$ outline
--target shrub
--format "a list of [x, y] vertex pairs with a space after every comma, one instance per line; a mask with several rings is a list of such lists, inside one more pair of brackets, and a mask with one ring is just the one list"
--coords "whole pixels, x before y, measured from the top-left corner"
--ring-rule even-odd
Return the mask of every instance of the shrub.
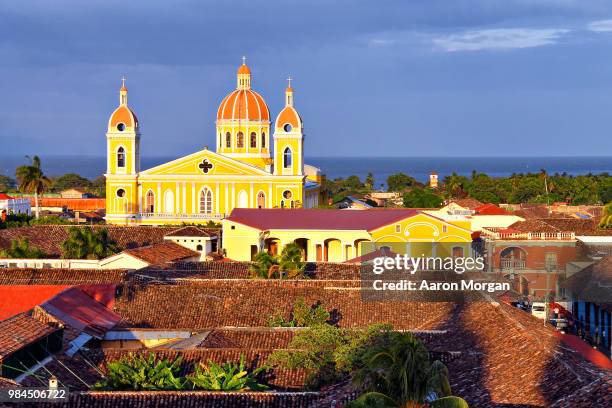
[[303, 298], [298, 298], [295, 303], [289, 320], [285, 320], [281, 313], [273, 315], [268, 318], [268, 325], [271, 327], [311, 327], [327, 323], [330, 318], [330, 314], [323, 306], [318, 303], [312, 306], [307, 306]]
[[323, 324], [308, 329], [295, 335], [289, 345], [289, 350], [277, 350], [270, 357], [270, 362], [276, 366], [292, 369], [304, 369], [308, 374], [306, 381], [306, 387], [310, 389], [317, 389], [324, 385], [336, 383], [346, 377], [355, 367], [359, 357], [369, 345], [376, 343], [376, 339], [391, 330], [391, 326], [384, 324], [371, 325], [366, 329], [355, 329], [339, 328], [327, 324]]
[[31, 247], [29, 241], [28, 237], [24, 237], [17, 240], [12, 240], [9, 248], [5, 250], [0, 250], [0, 257], [16, 259], [39, 259], [46, 258], [47, 254], [35, 247]]
[[133, 390], [138, 391], [143, 390], [147, 391], [164, 390], [180, 390], [184, 388], [185, 378], [178, 375], [181, 371], [182, 358], [178, 357], [171, 361], [167, 359], [158, 359], [154, 353], [151, 353], [147, 356], [131, 354], [108, 364], [108, 372], [105, 380], [94, 385], [94, 389], [105, 390]]
[[261, 391], [269, 388], [267, 386], [258, 382], [258, 375], [267, 369], [263, 366], [250, 372], [246, 369], [245, 358], [242, 354], [238, 364], [229, 362], [220, 365], [210, 360], [207, 365], [200, 364], [196, 366], [195, 371], [192, 375], [187, 376], [187, 380], [193, 389], [197, 389], [213, 391], [239, 391], [247, 389], [253, 391]]

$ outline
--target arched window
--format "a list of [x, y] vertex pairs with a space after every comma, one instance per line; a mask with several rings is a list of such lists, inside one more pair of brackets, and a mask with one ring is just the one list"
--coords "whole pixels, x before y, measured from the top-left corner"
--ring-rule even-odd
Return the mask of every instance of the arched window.
[[249, 202], [247, 193], [245, 190], [241, 190], [238, 195], [238, 200], [237, 207], [240, 208], [247, 208], [249, 207], [248, 202]]
[[212, 192], [209, 188], [205, 187], [200, 191], [199, 208], [199, 212], [203, 214], [211, 214], [212, 212], [213, 201], [212, 196]]
[[196, 246], [196, 250], [198, 251], [202, 251], [203, 250], [203, 246], [199, 244], [199, 245]]
[[290, 148], [288, 147], [284, 149], [283, 156], [283, 167], [286, 168], [290, 168], [292, 165], [292, 153]]
[[226, 146], [227, 148], [231, 148], [231, 136], [230, 132], [227, 132], [226, 135]]
[[459, 246], [456, 246], [452, 248], [452, 257], [455, 258], [460, 258], [464, 256], [464, 250], [463, 248]]
[[155, 205], [154, 206], [155, 199], [154, 194], [152, 190], [149, 190], [146, 195], [145, 204], [145, 212], [148, 213], [154, 213]]
[[265, 133], [262, 133], [261, 138], [261, 146], [262, 148], [266, 148], [266, 137]]
[[244, 148], [244, 135], [242, 132], [238, 132], [237, 137], [237, 148]]
[[252, 148], [254, 148], [258, 147], [256, 145], [257, 142], [256, 137], [256, 133], [254, 132], [253, 131], [250, 135], [250, 147]]
[[117, 167], [122, 168], [126, 167], [125, 166], [125, 151], [123, 147], [119, 147], [119, 148], [117, 151]]
[[265, 193], [262, 191], [260, 191], [257, 196], [257, 207], [260, 208], [265, 208]]

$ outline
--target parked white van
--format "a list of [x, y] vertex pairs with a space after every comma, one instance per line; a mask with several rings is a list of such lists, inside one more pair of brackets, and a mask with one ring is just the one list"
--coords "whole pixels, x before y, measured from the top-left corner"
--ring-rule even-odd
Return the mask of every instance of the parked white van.
[[531, 311], [532, 315], [540, 319], [546, 319], [546, 304], [543, 302], [533, 302], [532, 304]]

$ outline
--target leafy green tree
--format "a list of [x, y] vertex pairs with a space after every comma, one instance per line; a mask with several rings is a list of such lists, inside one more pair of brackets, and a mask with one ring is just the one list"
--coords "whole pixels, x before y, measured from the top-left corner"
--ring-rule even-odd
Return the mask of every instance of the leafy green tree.
[[268, 279], [272, 278], [276, 270], [277, 269], [272, 267], [278, 265], [278, 259], [266, 251], [261, 251], [256, 254], [253, 262], [250, 267], [250, 276], [253, 278], [261, 278]]
[[330, 318], [330, 314], [321, 304], [316, 304], [312, 306], [308, 306], [303, 298], [298, 298], [293, 307], [289, 320], [285, 320], [282, 314], [279, 313], [271, 316], [268, 319], [268, 325], [271, 327], [312, 327], [324, 324], [326, 324]]
[[412, 190], [404, 194], [403, 199], [403, 203], [404, 207], [411, 208], [436, 208], [440, 207], [443, 202], [443, 198], [436, 194], [430, 189], [413, 188]]
[[38, 199], [39, 195], [43, 195], [51, 183], [50, 179], [45, 176], [41, 168], [41, 161], [38, 156], [34, 156], [31, 161], [30, 165], [19, 166], [16, 170], [16, 176], [19, 183], [19, 191], [26, 193], [34, 193], [35, 197], [35, 206], [36, 218], [39, 218], [40, 209]]
[[369, 172], [366, 177], [365, 181], [365, 185], [367, 189], [372, 190], [374, 189], [374, 184], [375, 182], [373, 174], [370, 172]]
[[110, 239], [108, 232], [105, 228], [95, 231], [88, 227], [71, 227], [69, 231], [69, 236], [62, 244], [62, 257], [69, 259], [101, 259], [112, 255], [120, 251], [115, 242]]
[[402, 407], [421, 407], [431, 395], [435, 394], [436, 398], [449, 396], [451, 392], [448, 376], [448, 371], [445, 365], [439, 361], [430, 362], [428, 352], [424, 345], [409, 333], [390, 332], [386, 334], [386, 341], [376, 343], [365, 348], [360, 359], [362, 363], [357, 370], [353, 379], [355, 383], [365, 388], [368, 392], [357, 399], [354, 405], [348, 405], [356, 408], [365, 401], [373, 399], [383, 401], [389, 406]]
[[91, 181], [91, 189], [94, 194], [98, 197], [102, 198], [106, 197], [106, 179], [104, 176], [100, 176]]
[[264, 384], [259, 383], [258, 376], [267, 369], [264, 367], [260, 367], [252, 371], [246, 369], [245, 357], [242, 353], [238, 364], [230, 362], [219, 364], [209, 360], [208, 365], [198, 364], [193, 374], [187, 376], [187, 380], [193, 389], [207, 390], [212, 391], [240, 391], [244, 390], [257, 391], [262, 391], [270, 388]]
[[79, 188], [87, 190], [91, 189], [91, 183], [88, 179], [83, 177], [78, 174], [74, 173], [68, 173], [53, 179], [52, 187], [54, 191], [61, 191], [72, 188]]
[[23, 237], [17, 240], [11, 240], [10, 248], [0, 251], [0, 257], [15, 259], [40, 259], [48, 257], [44, 252], [39, 249], [35, 247], [31, 247], [29, 241], [28, 237]]
[[461, 198], [465, 196], [469, 181], [467, 177], [461, 176], [454, 172], [449, 176], [444, 177], [444, 185], [447, 196], [451, 198]]
[[390, 175], [387, 179], [387, 183], [388, 191], [397, 192], [405, 191], [408, 188], [415, 186], [417, 183], [415, 179], [401, 172], [396, 174]]
[[281, 253], [279, 261], [279, 266], [280, 276], [286, 275], [289, 278], [300, 278], [304, 276], [305, 262], [303, 262], [303, 255], [302, 250], [297, 243], [293, 242], [284, 247]]
[[171, 361], [167, 359], [158, 358], [154, 353], [149, 353], [148, 356], [131, 354], [108, 364], [108, 371], [104, 380], [95, 384], [93, 388], [100, 390], [111, 390], [118, 391], [122, 390], [145, 391], [174, 390], [183, 390], [185, 383], [185, 378], [179, 375], [182, 370], [182, 359], [180, 356]]
[[290, 342], [288, 350], [277, 350], [270, 357], [270, 361], [274, 366], [291, 369], [304, 369], [307, 374], [306, 387], [310, 389], [316, 389], [324, 385], [336, 383], [347, 376], [355, 367], [359, 357], [364, 351], [368, 347], [391, 330], [391, 326], [387, 324], [380, 324], [372, 325], [365, 329], [340, 328], [327, 324], [321, 324], [297, 333]]
[[0, 175], [0, 192], [5, 192], [14, 189], [16, 186], [16, 181], [9, 177], [4, 175]]

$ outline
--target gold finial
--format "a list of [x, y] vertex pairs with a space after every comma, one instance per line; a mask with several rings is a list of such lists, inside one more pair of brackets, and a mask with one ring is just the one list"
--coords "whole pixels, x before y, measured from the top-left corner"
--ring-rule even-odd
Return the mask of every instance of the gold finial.
[[291, 83], [292, 79], [290, 75], [287, 79], [288, 83], [288, 88], [291, 88]]

